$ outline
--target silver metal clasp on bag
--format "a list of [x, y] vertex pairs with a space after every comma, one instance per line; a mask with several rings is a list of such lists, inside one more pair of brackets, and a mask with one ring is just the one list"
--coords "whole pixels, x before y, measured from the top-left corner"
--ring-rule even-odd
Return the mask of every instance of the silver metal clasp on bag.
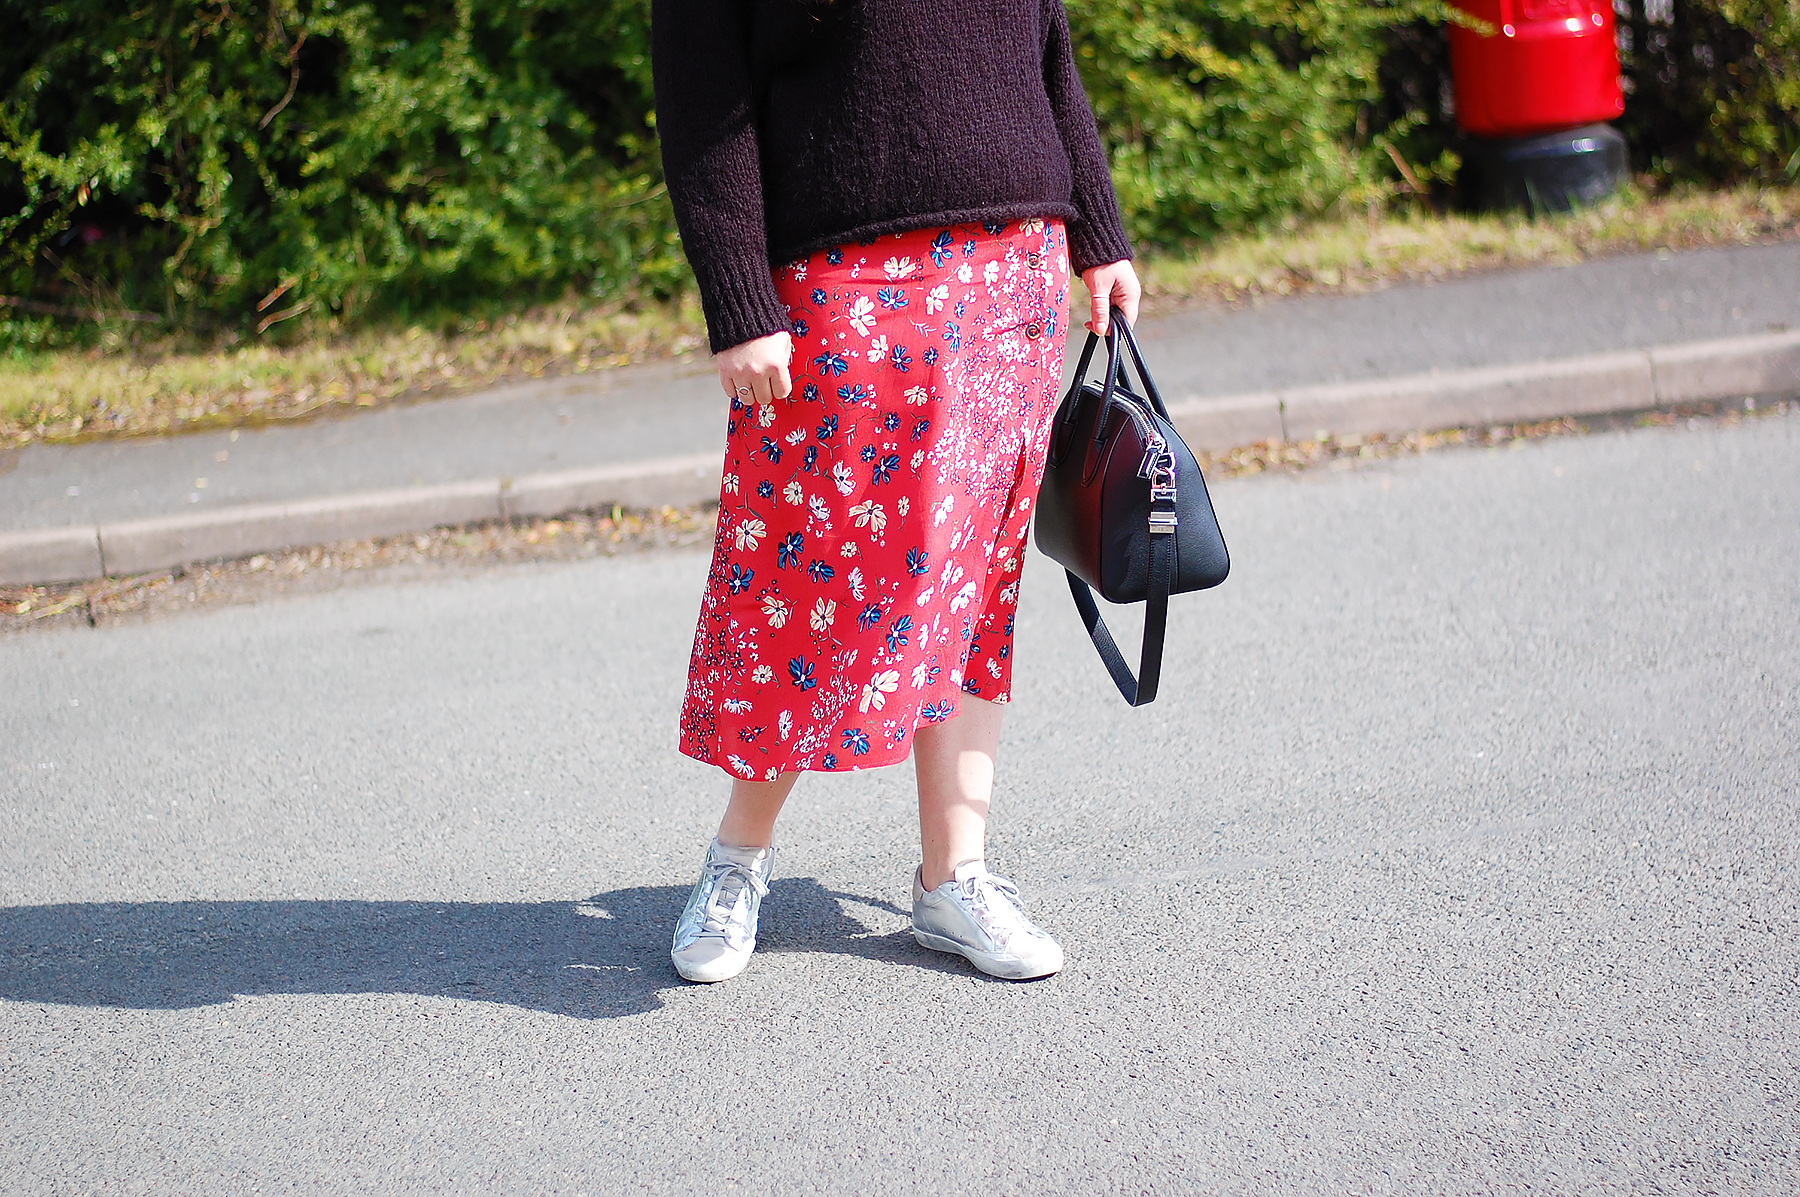
[[[1153, 534], [1173, 534], [1179, 524], [1175, 505], [1177, 496], [1176, 457], [1162, 436], [1152, 436], [1148, 441], [1146, 452], [1138, 472], [1140, 477], [1150, 481], [1150, 498], [1153, 505], [1148, 518], [1149, 532]], [[1168, 504], [1167, 509], [1156, 506], [1164, 503]]]

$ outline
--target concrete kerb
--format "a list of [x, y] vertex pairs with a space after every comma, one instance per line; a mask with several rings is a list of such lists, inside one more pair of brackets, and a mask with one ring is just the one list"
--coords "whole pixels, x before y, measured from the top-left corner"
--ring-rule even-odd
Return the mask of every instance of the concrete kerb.
[[[1800, 394], [1800, 332], [1716, 340], [1568, 359], [1179, 401], [1169, 408], [1176, 427], [1196, 450], [1224, 450], [1252, 443], [1348, 434], [1393, 433], [1627, 412], [1759, 396]], [[469, 522], [550, 515], [614, 504], [630, 507], [686, 506], [717, 498], [721, 467], [718, 454], [697, 454], [560, 472], [233, 507], [145, 520], [0, 534], [0, 585], [42, 585], [148, 572], [196, 561], [225, 559], [339, 540], [374, 538]]]

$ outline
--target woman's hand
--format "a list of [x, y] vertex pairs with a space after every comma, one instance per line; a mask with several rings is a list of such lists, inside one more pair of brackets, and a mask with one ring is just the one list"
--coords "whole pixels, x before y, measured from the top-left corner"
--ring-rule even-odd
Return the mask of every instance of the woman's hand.
[[1091, 317], [1085, 326], [1097, 335], [1106, 336], [1108, 329], [1110, 307], [1115, 305], [1122, 309], [1127, 322], [1135, 328], [1141, 294], [1141, 287], [1130, 259], [1093, 267], [1081, 273], [1082, 280], [1090, 295]]
[[740, 343], [719, 353], [715, 360], [723, 390], [747, 404], [770, 402], [788, 397], [792, 391], [789, 367], [792, 359], [793, 345], [791, 334], [782, 331]]

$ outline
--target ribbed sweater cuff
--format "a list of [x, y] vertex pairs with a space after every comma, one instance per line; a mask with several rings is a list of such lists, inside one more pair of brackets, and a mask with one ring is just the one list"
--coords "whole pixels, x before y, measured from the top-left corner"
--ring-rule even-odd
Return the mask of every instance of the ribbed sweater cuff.
[[1103, 225], [1097, 225], [1093, 220], [1083, 219], [1070, 226], [1068, 230], [1072, 267], [1077, 274], [1094, 267], [1133, 258], [1132, 247], [1119, 219], [1115, 215]]
[[789, 314], [776, 293], [771, 270], [766, 261], [728, 259], [713, 262], [707, 276], [700, 280], [703, 309], [708, 323], [710, 346], [715, 353], [758, 337], [790, 330]]

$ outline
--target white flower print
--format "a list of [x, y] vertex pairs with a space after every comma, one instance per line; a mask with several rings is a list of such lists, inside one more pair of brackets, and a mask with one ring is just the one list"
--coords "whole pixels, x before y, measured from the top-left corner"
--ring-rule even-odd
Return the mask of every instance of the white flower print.
[[949, 288], [947, 284], [940, 284], [928, 292], [925, 298], [927, 313], [937, 313], [944, 307], [949, 295]]
[[[917, 450], [913, 455], [911, 462], [911, 468], [916, 472], [925, 459], [925, 450]], [[904, 498], [900, 501], [904, 502]], [[901, 513], [904, 514], [904, 509]]]
[[990, 656], [986, 661], [986, 667], [991, 676], [997, 679], [1001, 676], [1001, 669], [999, 663]]
[[779, 629], [785, 626], [791, 616], [791, 607], [785, 600], [775, 595], [764, 595], [762, 601], [763, 609], [771, 628]]
[[725, 700], [722, 704], [723, 708], [730, 713], [745, 713], [753, 710], [753, 704], [747, 700], [733, 698]]
[[847, 465], [841, 462], [833, 466], [832, 473], [833, 479], [838, 490], [841, 494], [848, 495], [855, 489], [855, 481], [853, 473]]
[[998, 280], [1000, 272], [999, 262], [990, 260], [985, 265], [983, 271], [983, 279], [986, 284], [991, 285]]
[[816, 603], [811, 615], [811, 626], [814, 631], [820, 633], [829, 632], [835, 620], [836, 603], [832, 601], [821, 598]]
[[754, 779], [756, 775], [755, 768], [738, 755], [728, 755], [727, 760], [732, 769], [747, 779]]
[[949, 608], [952, 612], [957, 612], [968, 606], [973, 601], [979, 588], [975, 581], [971, 581], [965, 584], [962, 588], [950, 601]]
[[791, 268], [793, 279], [797, 281], [804, 281], [808, 276], [808, 266], [805, 260], [802, 260], [793, 264]]
[[916, 605], [922, 608], [928, 606], [934, 594], [934, 587], [927, 587], [917, 596]]
[[915, 665], [912, 675], [912, 688], [919, 689], [924, 687], [929, 676], [932, 663], [931, 661], [922, 661]]
[[770, 403], [759, 403], [757, 415], [758, 426], [766, 428], [773, 424], [776, 418], [775, 407]]
[[724, 476], [723, 483], [723, 488], [726, 493], [734, 495], [739, 493], [741, 483], [739, 476], [735, 473], [728, 473]]
[[1011, 605], [1016, 604], [1020, 590], [1020, 584], [1017, 580], [1002, 589], [999, 596], [1000, 601], [1004, 604]]
[[798, 481], [790, 481], [784, 489], [783, 494], [785, 501], [791, 505], [798, 506], [804, 502], [804, 492]]
[[850, 571], [847, 581], [853, 598], [857, 601], [862, 601], [865, 595], [864, 578], [861, 570], [859, 566]]
[[849, 322], [854, 330], [863, 337], [869, 336], [874, 324], [874, 303], [866, 296], [858, 296], [850, 305], [848, 316]]
[[871, 532], [878, 536], [884, 531], [887, 520], [886, 515], [881, 506], [873, 500], [868, 500], [850, 508], [850, 514], [855, 518], [856, 526], [870, 528]]
[[752, 681], [759, 685], [767, 685], [773, 678], [773, 668], [767, 664], [757, 665], [752, 674]]
[[918, 270], [918, 263], [910, 257], [890, 257], [884, 264], [884, 269], [888, 278], [895, 280], [907, 278], [913, 275]]
[[859, 711], [866, 713], [872, 708], [876, 710], [885, 709], [886, 695], [898, 689], [899, 673], [896, 669], [877, 673], [863, 689]]
[[858, 554], [857, 544], [853, 541], [844, 541], [840, 547], [840, 556], [847, 559], [856, 557]]
[[809, 514], [812, 519], [829, 527], [831, 512], [826, 503], [818, 495], [809, 496], [808, 502]]
[[792, 731], [793, 719], [791, 710], [783, 710], [778, 717], [777, 726], [778, 736], [780, 740], [785, 742], [790, 736]]
[[888, 356], [889, 350], [888, 338], [884, 335], [875, 338], [871, 343], [866, 355], [868, 360], [872, 363], [878, 363], [882, 361]]
[[795, 429], [787, 434], [784, 440], [790, 445], [797, 445], [806, 439], [807, 434], [805, 429]]
[[967, 263], [963, 263], [959, 267], [956, 273], [956, 277], [959, 282], [965, 284], [969, 284], [973, 279], [973, 271], [971, 266]]
[[929, 401], [929, 392], [924, 385], [916, 385], [905, 390], [905, 397], [910, 405], [926, 405]]
[[954, 507], [954, 495], [945, 495], [940, 503], [936, 504], [932, 510], [934, 526], [940, 526], [945, 523]]
[[767, 531], [763, 520], [755, 518], [748, 518], [734, 527], [735, 544], [738, 549], [744, 551], [754, 550]]
[[[910, 503], [908, 497], [903, 495], [896, 500], [896, 509], [899, 516], [904, 517], [908, 514], [910, 507]], [[914, 461], [914, 468], [917, 469], [917, 461]]]

